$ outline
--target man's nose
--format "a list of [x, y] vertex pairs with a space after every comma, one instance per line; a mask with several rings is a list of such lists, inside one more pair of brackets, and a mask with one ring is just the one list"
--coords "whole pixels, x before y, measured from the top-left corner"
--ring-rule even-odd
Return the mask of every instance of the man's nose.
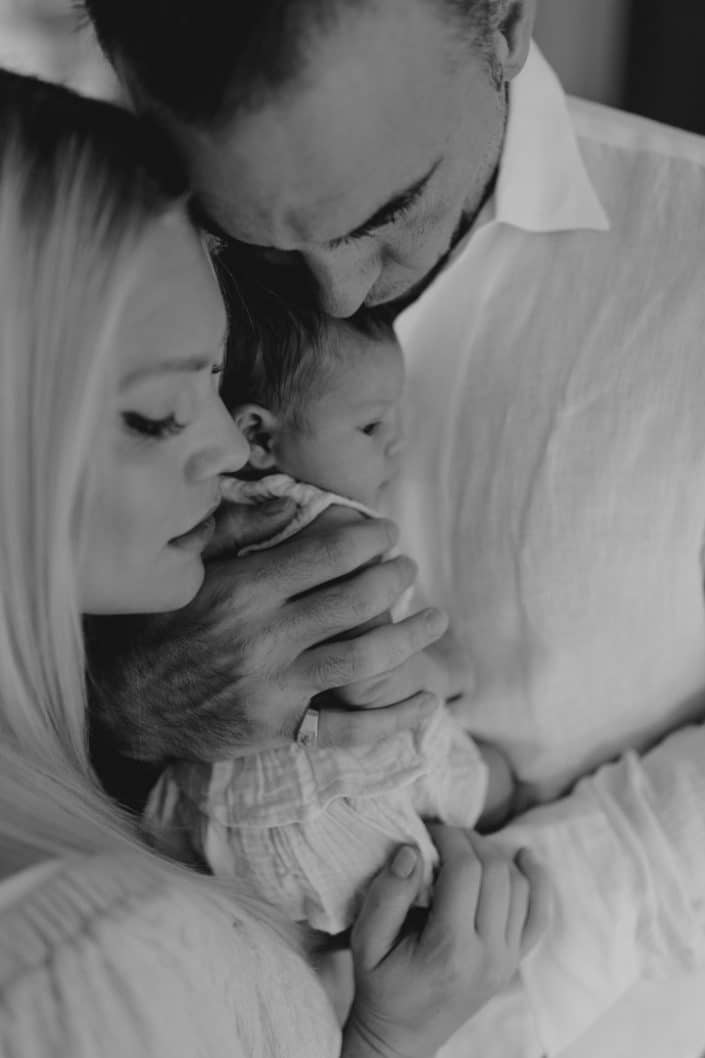
[[349, 318], [361, 307], [380, 276], [382, 268], [378, 253], [373, 249], [365, 249], [354, 245], [334, 248], [314, 248], [303, 253], [304, 260], [317, 285], [320, 308], [329, 315], [338, 318]]

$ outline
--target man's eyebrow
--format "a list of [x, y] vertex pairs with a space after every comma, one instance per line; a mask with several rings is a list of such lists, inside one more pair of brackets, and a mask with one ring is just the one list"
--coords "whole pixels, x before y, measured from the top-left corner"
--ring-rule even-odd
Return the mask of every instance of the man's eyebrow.
[[377, 228], [381, 227], [391, 219], [395, 213], [409, 205], [421, 192], [430, 180], [441, 163], [440, 157], [432, 165], [426, 173], [407, 187], [397, 193], [365, 221], [346, 235], [330, 240], [329, 245], [333, 247], [347, 240], [362, 236]]

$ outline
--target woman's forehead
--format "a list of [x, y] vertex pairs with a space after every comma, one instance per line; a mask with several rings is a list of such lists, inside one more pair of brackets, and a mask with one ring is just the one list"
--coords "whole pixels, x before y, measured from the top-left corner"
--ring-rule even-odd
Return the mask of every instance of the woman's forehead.
[[120, 357], [120, 373], [124, 375], [168, 361], [191, 360], [195, 357], [212, 359], [220, 354], [226, 329], [226, 318], [222, 298], [210, 263], [199, 238], [182, 214], [170, 214], [154, 226], [147, 235], [135, 264], [135, 274], [118, 328], [118, 345]]

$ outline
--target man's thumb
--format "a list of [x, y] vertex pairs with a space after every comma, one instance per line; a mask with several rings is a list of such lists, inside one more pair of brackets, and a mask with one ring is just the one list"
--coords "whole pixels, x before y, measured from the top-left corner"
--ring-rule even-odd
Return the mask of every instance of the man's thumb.
[[276, 497], [258, 504], [252, 505], [224, 502], [217, 512], [216, 531], [206, 553], [206, 558], [218, 558], [228, 554], [233, 555], [247, 546], [268, 541], [284, 528], [293, 518], [296, 508], [295, 502], [288, 498]]

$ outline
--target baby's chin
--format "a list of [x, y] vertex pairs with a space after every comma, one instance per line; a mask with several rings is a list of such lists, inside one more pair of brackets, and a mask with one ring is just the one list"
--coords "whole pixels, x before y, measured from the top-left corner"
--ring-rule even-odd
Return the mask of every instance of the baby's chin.
[[389, 492], [389, 482], [385, 481], [369, 491], [365, 499], [360, 500], [363, 504], [373, 509], [383, 506], [386, 498]]

